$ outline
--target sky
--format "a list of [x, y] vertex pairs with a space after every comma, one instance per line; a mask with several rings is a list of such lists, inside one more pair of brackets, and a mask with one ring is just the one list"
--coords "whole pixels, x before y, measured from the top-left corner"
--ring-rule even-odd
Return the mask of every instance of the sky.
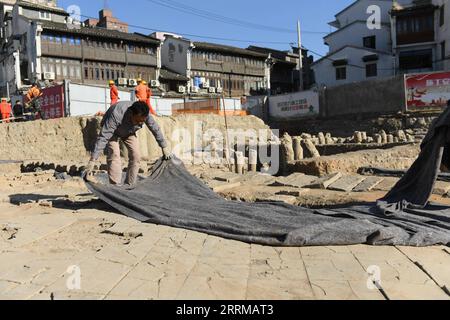
[[[152, 33], [151, 29], [186, 34], [186, 38], [194, 40], [226, 44], [245, 48], [250, 45], [269, 47], [281, 50], [290, 50], [290, 44], [297, 44], [297, 36], [296, 32], [297, 20], [301, 21], [303, 46], [323, 55], [328, 52], [328, 47], [323, 44], [323, 37], [333, 29], [327, 23], [334, 20], [334, 15], [353, 2], [354, 0], [246, 0], [130, 0], [58, 0], [58, 5], [66, 9], [73, 4], [80, 7], [82, 21], [88, 17], [98, 17], [98, 11], [106, 5], [113, 11], [114, 16], [136, 27], [131, 27], [130, 31], [148, 34]], [[212, 37], [202, 38], [196, 36]], [[197, 10], [202, 10], [208, 12], [201, 12]]]

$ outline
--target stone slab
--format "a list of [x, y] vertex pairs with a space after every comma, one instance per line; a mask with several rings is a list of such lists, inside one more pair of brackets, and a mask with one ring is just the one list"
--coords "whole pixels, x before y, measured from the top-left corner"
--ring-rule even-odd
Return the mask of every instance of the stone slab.
[[302, 188], [309, 185], [313, 182], [317, 180], [317, 177], [313, 176], [305, 175], [301, 173], [295, 173], [287, 177], [281, 177], [277, 178], [275, 182], [271, 185], [274, 186], [280, 186], [293, 187]]
[[328, 187], [329, 190], [340, 191], [346, 192], [350, 192], [364, 180], [365, 178], [361, 176], [344, 176]]
[[308, 188], [315, 189], [326, 189], [332, 184], [338, 180], [342, 177], [342, 173], [338, 172], [338, 173], [331, 174], [318, 179], [311, 184], [307, 186]]
[[384, 180], [383, 178], [379, 177], [368, 177], [353, 189], [354, 192], [367, 192], [371, 191]]

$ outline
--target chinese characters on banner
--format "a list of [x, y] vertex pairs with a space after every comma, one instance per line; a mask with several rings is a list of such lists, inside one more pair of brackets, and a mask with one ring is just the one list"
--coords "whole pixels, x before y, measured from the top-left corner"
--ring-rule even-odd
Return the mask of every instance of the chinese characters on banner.
[[64, 85], [59, 85], [48, 88], [42, 90], [43, 94], [41, 98], [41, 106], [42, 112], [44, 119], [52, 119], [61, 118], [65, 116], [64, 111]]
[[273, 96], [269, 97], [269, 112], [271, 117], [281, 119], [289, 119], [306, 117], [317, 116], [319, 113], [319, 96], [317, 92], [313, 91], [303, 91], [301, 92], [283, 95]]
[[450, 72], [442, 72], [438, 73], [430, 73], [410, 75], [405, 75], [405, 84], [406, 96], [407, 110], [419, 110], [425, 108], [445, 108], [447, 105], [447, 101], [450, 100]]

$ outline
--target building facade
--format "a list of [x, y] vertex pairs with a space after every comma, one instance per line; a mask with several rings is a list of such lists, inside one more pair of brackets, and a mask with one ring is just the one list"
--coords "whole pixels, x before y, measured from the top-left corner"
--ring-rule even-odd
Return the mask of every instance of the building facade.
[[113, 16], [113, 12], [109, 9], [102, 9], [99, 13], [99, 19], [92, 19], [92, 18], [85, 20], [84, 25], [91, 27], [96, 27], [128, 33], [129, 32], [128, 27], [128, 23], [121, 21]]
[[[445, 0], [399, 0], [395, 1], [385, 0], [357, 0], [336, 15], [336, 20], [329, 24], [337, 30], [324, 37], [325, 44], [329, 45], [329, 53], [314, 63], [313, 67], [318, 85], [330, 86], [359, 81], [408, 73], [450, 70], [450, 4]], [[379, 17], [379, 26], [371, 25], [372, 17]], [[374, 13], [372, 6], [376, 6], [381, 11]]]
[[[390, 11], [392, 7], [392, 1], [372, 0], [358, 0], [334, 16], [336, 20], [328, 24], [337, 30], [324, 37], [325, 44], [329, 46], [329, 53], [325, 56], [313, 63], [312, 67], [314, 71], [317, 84], [321, 86], [331, 86], [394, 75], [395, 69], [395, 59], [392, 54], [391, 26]], [[368, 13], [368, 7], [375, 5], [380, 8], [378, 25], [369, 28], [367, 23], [372, 13]]]
[[115, 80], [121, 85], [135, 85], [135, 79], [140, 78], [150, 81], [158, 79], [161, 65], [160, 60], [160, 41], [150, 37], [95, 27], [87, 27], [80, 23], [71, 20], [67, 12], [60, 8], [56, 7], [56, 1], [52, 2], [55, 6], [46, 6], [39, 4], [22, 1], [18, 1], [13, 7], [2, 16], [3, 33], [0, 58], [1, 63], [0, 82], [1, 89], [11, 93], [34, 81], [61, 81], [66, 79], [81, 83], [105, 85], [108, 80]]
[[433, 71], [450, 70], [450, 3], [445, 0], [411, 1], [410, 0], [397, 0], [394, 4], [391, 14], [392, 26], [393, 52], [397, 59], [398, 69], [400, 73], [409, 73]]
[[270, 87], [270, 69], [268, 63], [269, 55], [245, 49], [229, 46], [203, 42], [194, 42], [175, 35], [165, 35], [162, 47], [161, 58], [164, 67], [189, 79], [188, 80], [186, 91], [192, 94], [221, 94], [231, 97], [238, 97], [261, 94], [265, 94]]
[[[265, 54], [270, 55], [270, 69], [271, 93], [272, 95], [289, 93], [299, 91], [300, 87], [299, 78], [299, 59], [298, 48], [295, 48], [291, 51], [282, 51], [273, 49], [254, 46], [251, 46], [246, 49]], [[311, 64], [313, 63], [313, 57], [308, 54], [308, 50], [304, 49], [302, 51], [303, 63], [303, 67], [302, 71], [303, 75], [303, 90], [309, 90], [314, 83], [314, 73], [311, 68]]]

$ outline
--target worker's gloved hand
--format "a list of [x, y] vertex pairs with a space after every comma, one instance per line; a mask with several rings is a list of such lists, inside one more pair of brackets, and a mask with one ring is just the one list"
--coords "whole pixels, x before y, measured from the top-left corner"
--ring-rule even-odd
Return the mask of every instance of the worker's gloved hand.
[[163, 153], [163, 156], [164, 160], [171, 160], [173, 156], [171, 150], [167, 147], [166, 147], [162, 149]]

